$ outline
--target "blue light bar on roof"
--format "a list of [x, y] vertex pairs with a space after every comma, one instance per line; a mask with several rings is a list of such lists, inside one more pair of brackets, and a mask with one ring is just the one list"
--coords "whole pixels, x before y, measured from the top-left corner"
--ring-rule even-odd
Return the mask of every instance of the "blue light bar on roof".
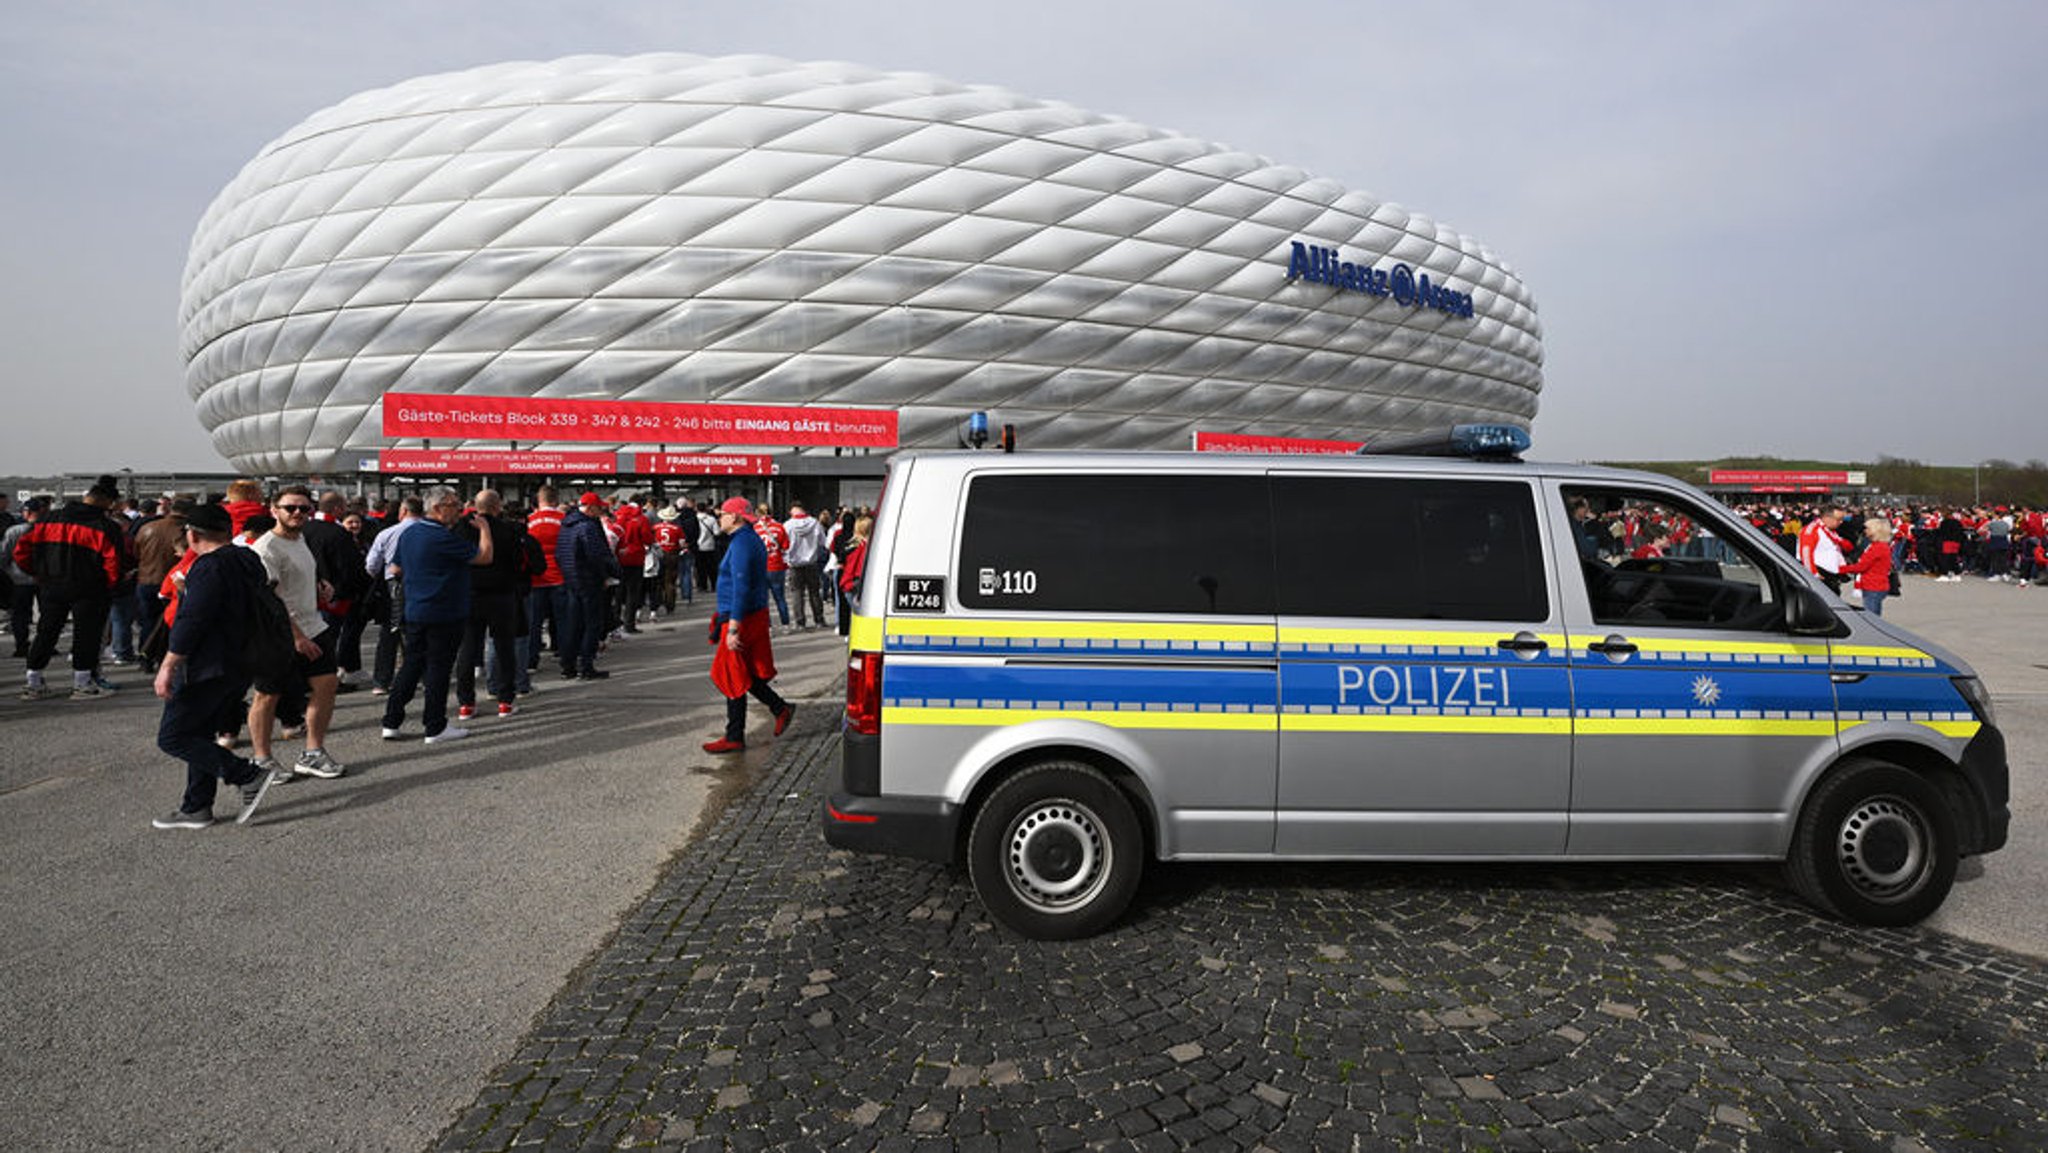
[[1475, 458], [1516, 459], [1533, 443], [1527, 430], [1510, 424], [1468, 423], [1453, 426], [1447, 430], [1369, 442], [1357, 451], [1362, 455], [1457, 456]]

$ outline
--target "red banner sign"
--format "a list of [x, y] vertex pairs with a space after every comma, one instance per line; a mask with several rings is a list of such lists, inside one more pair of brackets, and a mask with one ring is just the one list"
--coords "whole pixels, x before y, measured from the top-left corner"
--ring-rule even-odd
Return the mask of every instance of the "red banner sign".
[[1709, 470], [1709, 484], [1798, 486], [1813, 485], [1845, 485], [1862, 483], [1860, 478], [1853, 478], [1849, 472], [1811, 471], [1713, 470]]
[[700, 475], [769, 476], [776, 471], [772, 456], [756, 454], [672, 453], [640, 453], [631, 455], [631, 473], [643, 475]]
[[603, 452], [381, 450], [376, 458], [379, 473], [480, 475], [485, 474], [617, 474], [618, 454]]
[[400, 437], [529, 441], [586, 441], [624, 443], [741, 444], [894, 448], [898, 443], [898, 417], [894, 411], [798, 406], [759, 406], [394, 393], [384, 395], [382, 435]]
[[1291, 455], [1296, 454], [1354, 454], [1364, 442], [1324, 440], [1196, 431], [1194, 435], [1194, 450], [1198, 452], [1235, 452]]

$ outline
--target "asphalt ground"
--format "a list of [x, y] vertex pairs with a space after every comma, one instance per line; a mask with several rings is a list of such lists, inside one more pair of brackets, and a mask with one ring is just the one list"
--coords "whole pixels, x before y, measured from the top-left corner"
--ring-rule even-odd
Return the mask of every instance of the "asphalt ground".
[[1764, 869], [1618, 867], [1154, 866], [1124, 923], [1086, 943], [1026, 943], [987, 923], [960, 873], [915, 862], [831, 853], [816, 835], [817, 800], [835, 766], [836, 641], [816, 634], [779, 640], [784, 690], [806, 701], [793, 732], [719, 768], [695, 747], [714, 727], [699, 614], [612, 653], [622, 676], [598, 688], [546, 681], [523, 716], [451, 746], [380, 745], [368, 695], [347, 696], [335, 752], [354, 766], [349, 778], [289, 785], [250, 827], [156, 833], [146, 820], [174, 803], [181, 771], [150, 748], [156, 705], [140, 691], [96, 703], [0, 701], [0, 907], [4, 909], [0, 1145], [23, 1148], [1423, 1148], [2038, 1149], [2048, 1128], [2048, 932], [2041, 911], [2048, 674], [2039, 664], [2048, 590], [1911, 580], [1891, 615], [1973, 660], [1992, 687], [2014, 765], [2014, 842], [1966, 871], [1937, 920], [1910, 930], [1864, 930], [1816, 917]]

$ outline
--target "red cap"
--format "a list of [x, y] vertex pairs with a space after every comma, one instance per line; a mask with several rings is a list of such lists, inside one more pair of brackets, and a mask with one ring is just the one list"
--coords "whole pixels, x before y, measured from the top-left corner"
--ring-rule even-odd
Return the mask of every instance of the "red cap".
[[602, 507], [606, 504], [601, 496], [594, 492], [586, 492], [581, 497], [579, 503], [586, 506], [594, 505]]
[[735, 496], [724, 501], [720, 506], [721, 513], [727, 513], [736, 515], [750, 521], [755, 519], [750, 501], [746, 497]]

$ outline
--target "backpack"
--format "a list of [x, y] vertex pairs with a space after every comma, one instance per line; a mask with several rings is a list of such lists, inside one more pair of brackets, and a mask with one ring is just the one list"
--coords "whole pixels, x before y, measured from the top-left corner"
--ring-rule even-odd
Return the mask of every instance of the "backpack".
[[250, 598], [250, 613], [241, 653], [243, 669], [258, 681], [272, 681], [282, 678], [291, 672], [296, 653], [289, 613], [273, 587], [267, 582], [257, 584]]

